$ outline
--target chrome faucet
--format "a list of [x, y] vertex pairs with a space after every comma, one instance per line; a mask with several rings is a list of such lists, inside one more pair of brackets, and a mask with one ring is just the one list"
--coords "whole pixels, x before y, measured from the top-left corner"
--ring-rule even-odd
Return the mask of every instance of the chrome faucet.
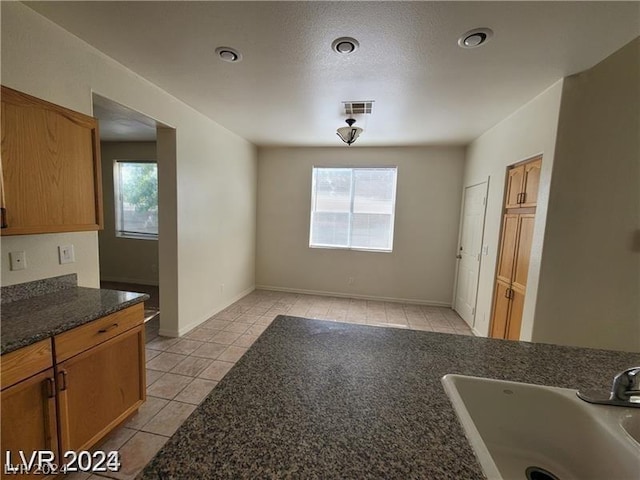
[[612, 387], [609, 398], [595, 398], [587, 393], [577, 392], [577, 396], [581, 399], [590, 403], [640, 408], [640, 367], [632, 367], [617, 374], [614, 378]]

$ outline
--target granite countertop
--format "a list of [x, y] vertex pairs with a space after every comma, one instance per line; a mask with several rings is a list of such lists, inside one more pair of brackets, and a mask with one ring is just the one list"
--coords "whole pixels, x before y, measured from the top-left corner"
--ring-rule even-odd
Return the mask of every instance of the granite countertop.
[[139, 479], [297, 478], [314, 479], [480, 479], [484, 476], [440, 381], [442, 375], [454, 373], [578, 389], [608, 389], [615, 373], [640, 363], [640, 354], [481, 338], [448, 334], [366, 326], [279, 316], [274, 321], [177, 431], [140, 474]]
[[[36, 292], [35, 296], [15, 296], [15, 301], [3, 302], [0, 314], [1, 324], [0, 347], [0, 356], [61, 333], [146, 300], [150, 297], [145, 294], [111, 290], [80, 287], [68, 284], [60, 288], [46, 289], [38, 288], [31, 290]], [[43, 282], [39, 281], [40, 288]]]

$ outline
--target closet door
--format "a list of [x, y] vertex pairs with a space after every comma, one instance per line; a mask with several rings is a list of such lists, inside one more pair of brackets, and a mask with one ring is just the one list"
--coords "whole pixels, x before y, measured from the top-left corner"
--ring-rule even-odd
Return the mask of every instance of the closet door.
[[538, 159], [524, 165], [522, 192], [523, 194], [520, 199], [521, 202], [520, 207], [534, 207], [537, 205], [539, 184], [540, 180], [541, 164], [542, 160]]
[[503, 225], [499, 256], [499, 260], [497, 274], [497, 280], [510, 285], [514, 271], [515, 255], [518, 240], [519, 214], [505, 214], [503, 218]]
[[524, 165], [520, 165], [520, 166], [512, 168], [508, 171], [508, 175], [506, 191], [505, 208], [515, 208], [520, 207], [520, 202], [524, 176]]
[[496, 285], [494, 306], [490, 336], [493, 338], [505, 338], [510, 312], [510, 285], [497, 279]]

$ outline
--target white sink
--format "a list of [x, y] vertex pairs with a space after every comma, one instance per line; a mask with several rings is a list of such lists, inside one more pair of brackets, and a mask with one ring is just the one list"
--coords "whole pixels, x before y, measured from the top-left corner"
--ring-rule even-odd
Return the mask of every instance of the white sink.
[[469, 441], [488, 479], [575, 480], [627, 480], [638, 480], [640, 476], [640, 409], [590, 404], [578, 398], [575, 390], [451, 374], [443, 377], [442, 384], [452, 403]]

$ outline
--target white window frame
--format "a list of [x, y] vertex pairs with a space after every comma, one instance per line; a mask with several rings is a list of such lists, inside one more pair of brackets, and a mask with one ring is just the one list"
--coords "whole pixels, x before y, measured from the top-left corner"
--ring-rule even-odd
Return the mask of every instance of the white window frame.
[[[322, 166], [312, 165], [311, 200], [311, 204], [309, 222], [309, 248], [318, 249], [349, 250], [369, 252], [388, 253], [392, 253], [395, 234], [395, 215], [397, 191], [398, 170], [398, 166]], [[312, 244], [313, 232], [313, 223], [314, 208], [316, 197], [316, 169], [341, 169], [354, 171], [355, 170], [384, 170], [391, 169], [395, 170], [392, 199], [391, 205], [392, 209], [389, 231], [390, 240], [389, 249], [346, 246], [342, 246], [319, 244]], [[354, 204], [354, 193], [355, 175], [351, 174], [350, 203], [348, 234], [349, 244], [351, 241], [351, 234]]]
[[122, 238], [158, 241], [158, 233], [154, 234], [148, 234], [140, 232], [134, 232], [126, 231], [121, 228], [122, 220], [122, 210], [123, 206], [122, 195], [120, 185], [120, 181], [119, 164], [135, 163], [144, 164], [150, 163], [155, 164], [157, 169], [157, 160], [147, 160], [117, 159], [113, 161], [114, 198], [114, 216], [115, 223], [114, 227], [115, 231], [115, 236], [118, 238]]

